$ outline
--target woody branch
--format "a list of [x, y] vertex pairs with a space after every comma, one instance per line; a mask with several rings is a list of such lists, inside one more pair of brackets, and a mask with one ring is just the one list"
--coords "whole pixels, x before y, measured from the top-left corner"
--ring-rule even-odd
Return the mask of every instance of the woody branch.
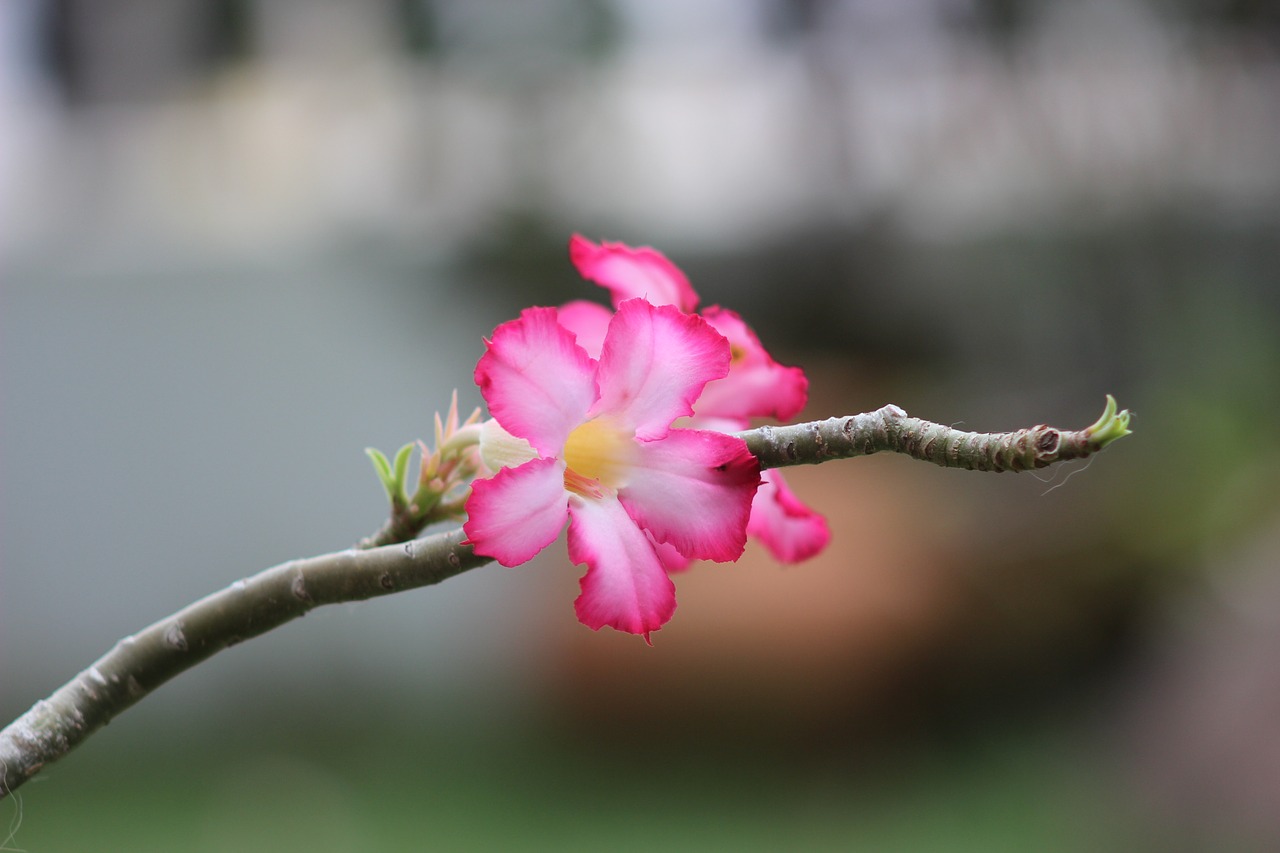
[[[472, 552], [460, 529], [413, 540], [422, 527], [397, 529], [405, 541], [286, 562], [236, 582], [119, 641], [110, 651], [0, 732], [0, 799], [8, 795], [46, 766], [62, 757], [108, 722], [167, 681], [226, 648], [269, 631], [324, 605], [363, 600], [434, 584], [491, 561]], [[1014, 432], [983, 434], [966, 432], [914, 418], [892, 405], [864, 414], [782, 427], [763, 427], [738, 434], [765, 468], [812, 464], [888, 451], [944, 466], [983, 471], [1022, 471], [1091, 455], [1128, 432], [1129, 412], [1118, 412], [1111, 397], [1100, 420], [1085, 430], [1065, 431], [1042, 425]]]

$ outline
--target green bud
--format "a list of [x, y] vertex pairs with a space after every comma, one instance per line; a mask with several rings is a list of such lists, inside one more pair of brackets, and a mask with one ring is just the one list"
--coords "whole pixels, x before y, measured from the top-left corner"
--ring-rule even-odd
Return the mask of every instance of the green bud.
[[395, 494], [399, 496], [403, 499], [404, 495], [403, 487], [410, 457], [414, 444], [410, 443], [400, 448], [395, 457], [394, 464], [394, 472]]
[[380, 480], [390, 495], [393, 491], [394, 481], [390, 464], [384, 454], [380, 450], [370, 447], [364, 451], [371, 461]]
[[1117, 411], [1118, 407], [1115, 398], [1111, 395], [1107, 395], [1107, 403], [1103, 413], [1099, 419], [1086, 430], [1090, 443], [1096, 445], [1098, 449], [1102, 449], [1115, 440], [1131, 434], [1129, 427], [1131, 416], [1130, 410]]

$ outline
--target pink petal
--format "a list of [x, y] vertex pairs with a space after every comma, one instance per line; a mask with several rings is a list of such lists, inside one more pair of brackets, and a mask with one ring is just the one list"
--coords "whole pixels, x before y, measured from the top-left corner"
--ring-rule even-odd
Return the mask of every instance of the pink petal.
[[600, 357], [598, 373], [600, 398], [591, 411], [592, 416], [607, 415], [620, 427], [633, 431], [641, 439], [661, 438], [675, 418], [691, 414], [693, 404], [708, 381], [726, 376], [730, 355], [727, 341], [697, 316], [682, 313], [673, 306], [655, 307], [642, 300], [634, 299], [622, 303], [610, 324]]
[[699, 414], [695, 414], [692, 418], [681, 422], [680, 426], [696, 429], [701, 429], [724, 433], [732, 433], [750, 429], [750, 421], [746, 418], [722, 418]]
[[610, 310], [599, 304], [577, 299], [558, 308], [558, 322], [576, 336], [578, 345], [583, 347], [592, 358], [599, 358], [609, 323], [613, 315]]
[[794, 417], [806, 405], [808, 381], [801, 369], [778, 364], [766, 351], [755, 334], [735, 312], [714, 306], [702, 311], [703, 318], [728, 340], [731, 346], [732, 358], [729, 374], [724, 378], [708, 384], [695, 406], [698, 415], [729, 418], [770, 417], [785, 421]]
[[676, 573], [686, 571], [694, 560], [683, 555], [673, 546], [667, 543], [660, 543], [653, 540], [652, 535], [647, 533], [658, 557], [664, 568], [669, 573]]
[[554, 540], [564, 526], [568, 507], [568, 494], [564, 487], [564, 463], [557, 459], [539, 458], [513, 468], [503, 468], [492, 478], [475, 480], [465, 507], [469, 517], [462, 527], [477, 554], [492, 557], [504, 566], [513, 567], [529, 560]]
[[582, 591], [574, 604], [580, 622], [595, 630], [607, 625], [621, 631], [643, 635], [648, 642], [650, 632], [658, 629], [670, 619], [676, 606], [674, 587], [646, 534], [639, 528], [616, 499], [593, 500], [574, 498], [569, 507], [568, 553], [574, 564], [587, 564], [587, 572], [580, 582]]
[[558, 455], [569, 433], [585, 420], [585, 416], [598, 395], [594, 364], [584, 349], [576, 344], [572, 333], [557, 323], [555, 308], [530, 308], [523, 311], [520, 318], [497, 327], [476, 367], [475, 380], [492, 414], [509, 433], [529, 441], [544, 456]]
[[638, 443], [641, 455], [629, 472], [628, 483], [619, 489], [619, 498], [629, 514], [659, 542], [669, 543], [686, 557], [724, 561], [736, 560], [743, 552], [753, 496], [760, 481], [758, 462], [741, 439], [711, 431], [674, 429], [662, 440]]
[[627, 299], [642, 298], [654, 305], [673, 304], [686, 313], [692, 313], [700, 300], [682, 272], [661, 253], [649, 247], [633, 248], [621, 243], [602, 242], [598, 245], [576, 233], [570, 238], [570, 258], [582, 276], [610, 290], [615, 308]]
[[754, 500], [748, 530], [749, 534], [759, 539], [778, 560], [785, 563], [797, 563], [814, 556], [825, 548], [830, 538], [830, 532], [824, 518], [801, 502], [788, 487], [780, 472], [766, 469], [761, 476], [762, 482]]

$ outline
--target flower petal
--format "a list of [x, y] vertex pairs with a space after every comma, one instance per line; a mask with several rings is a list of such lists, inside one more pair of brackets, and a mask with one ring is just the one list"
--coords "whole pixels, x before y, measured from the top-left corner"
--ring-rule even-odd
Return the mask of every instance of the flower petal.
[[620, 427], [633, 431], [641, 439], [662, 438], [675, 418], [691, 414], [693, 404], [709, 381], [726, 376], [730, 355], [728, 341], [697, 316], [682, 313], [673, 306], [653, 306], [643, 300], [633, 299], [622, 303], [610, 323], [600, 358], [598, 374], [600, 397], [591, 412], [592, 416], [604, 414]]
[[669, 573], [685, 572], [694, 560], [683, 555], [673, 546], [667, 543], [660, 543], [653, 540], [651, 535], [646, 531], [658, 557], [664, 568]]
[[616, 499], [592, 500], [574, 497], [569, 507], [568, 553], [574, 564], [587, 564], [587, 571], [580, 582], [582, 591], [574, 604], [580, 622], [595, 630], [607, 625], [621, 631], [643, 635], [648, 642], [650, 632], [659, 628], [671, 618], [676, 605], [674, 587], [646, 534], [639, 528]]
[[567, 515], [568, 495], [564, 487], [564, 463], [557, 459], [539, 458], [513, 468], [502, 468], [492, 478], [475, 480], [465, 507], [469, 517], [462, 527], [477, 554], [492, 557], [504, 566], [513, 567], [529, 560], [554, 540], [564, 526]]
[[516, 467], [537, 458], [538, 454], [526, 440], [512, 435], [502, 427], [496, 418], [490, 418], [480, 426], [479, 451], [482, 462], [488, 473], [484, 476], [490, 476], [505, 467]]
[[730, 369], [726, 377], [708, 384], [695, 406], [698, 415], [729, 418], [770, 417], [785, 421], [794, 417], [806, 405], [808, 381], [801, 369], [780, 365], [766, 351], [755, 334], [736, 312], [716, 306], [704, 310], [701, 316], [730, 342], [732, 357]]
[[691, 313], [696, 309], [699, 299], [683, 272], [661, 253], [649, 247], [634, 248], [622, 243], [603, 242], [598, 245], [576, 233], [570, 238], [570, 258], [582, 276], [610, 290], [615, 308], [628, 299], [642, 298], [655, 305], [673, 304], [686, 313]]
[[610, 310], [599, 304], [582, 300], [575, 300], [558, 308], [558, 322], [574, 334], [578, 342], [593, 359], [599, 357], [612, 314]]
[[669, 543], [686, 557], [724, 561], [736, 560], [743, 552], [752, 500], [760, 480], [758, 461], [748, 452], [745, 442], [733, 436], [702, 430], [673, 429], [661, 440], [638, 443], [640, 454], [618, 496], [628, 513], [659, 542]]
[[788, 487], [780, 472], [766, 469], [761, 476], [762, 482], [754, 500], [748, 530], [750, 535], [759, 539], [778, 560], [785, 563], [797, 563], [814, 556], [825, 548], [830, 538], [830, 532], [825, 519], [800, 501]]
[[574, 335], [557, 322], [555, 308], [530, 308], [523, 311], [520, 318], [497, 326], [475, 370], [475, 380], [492, 414], [508, 432], [529, 441], [544, 456], [558, 455], [569, 433], [580, 424], [598, 395], [593, 362], [584, 349], [575, 343]]

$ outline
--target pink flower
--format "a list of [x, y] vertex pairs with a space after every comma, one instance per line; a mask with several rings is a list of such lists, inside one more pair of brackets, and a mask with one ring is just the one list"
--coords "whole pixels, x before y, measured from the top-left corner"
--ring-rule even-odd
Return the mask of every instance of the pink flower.
[[[736, 312], [716, 306], [704, 309], [700, 315], [731, 343], [731, 365], [726, 377], [709, 382], [694, 406], [693, 426], [729, 433], [748, 428], [752, 417], [768, 417], [786, 421], [798, 414], [807, 402], [807, 379], [799, 368], [780, 365], [767, 352], [755, 334]], [[695, 310], [700, 299], [683, 273], [661, 253], [649, 247], [633, 248], [621, 243], [596, 244], [576, 233], [570, 240], [570, 257], [581, 275], [609, 290], [615, 307], [627, 299], [641, 297], [656, 305], [674, 305], [687, 313]], [[755, 496], [749, 531], [782, 563], [799, 562], [820, 553], [831, 537], [824, 518], [802, 503], [788, 488], [780, 472], [773, 470], [762, 471], [762, 486]], [[611, 313], [601, 305], [579, 299], [560, 308], [559, 322], [575, 332], [579, 344], [590, 353], [599, 352]], [[672, 571], [686, 567], [689, 561], [664, 551], [664, 561]]]
[[798, 499], [790, 489], [780, 472], [775, 469], [761, 471], [761, 484], [754, 499], [748, 529], [749, 535], [758, 538], [780, 562], [792, 564], [804, 561], [820, 553], [830, 541], [830, 531], [824, 518]]
[[672, 304], [683, 312], [693, 314], [700, 299], [683, 273], [661, 253], [649, 247], [634, 248], [624, 244], [604, 241], [598, 245], [575, 233], [570, 239], [569, 248], [571, 260], [582, 276], [610, 290], [615, 308], [627, 299], [642, 298], [654, 305]]
[[731, 561], [742, 555], [753, 496], [760, 481], [758, 463], [740, 439], [713, 431], [671, 428], [672, 421], [687, 414], [707, 383], [727, 373], [731, 354], [726, 340], [699, 317], [636, 299], [621, 302], [604, 333], [597, 361], [557, 319], [556, 308], [532, 308], [495, 330], [474, 375], [496, 423], [486, 427], [491, 452], [486, 461], [499, 470], [492, 478], [474, 481], [464, 529], [476, 552], [511, 567], [527, 561], [556, 539], [568, 519], [569, 558], [588, 567], [575, 606], [579, 619], [594, 630], [606, 625], [646, 637], [669, 620], [676, 605], [673, 585], [656, 550], [669, 548], [689, 558]]

